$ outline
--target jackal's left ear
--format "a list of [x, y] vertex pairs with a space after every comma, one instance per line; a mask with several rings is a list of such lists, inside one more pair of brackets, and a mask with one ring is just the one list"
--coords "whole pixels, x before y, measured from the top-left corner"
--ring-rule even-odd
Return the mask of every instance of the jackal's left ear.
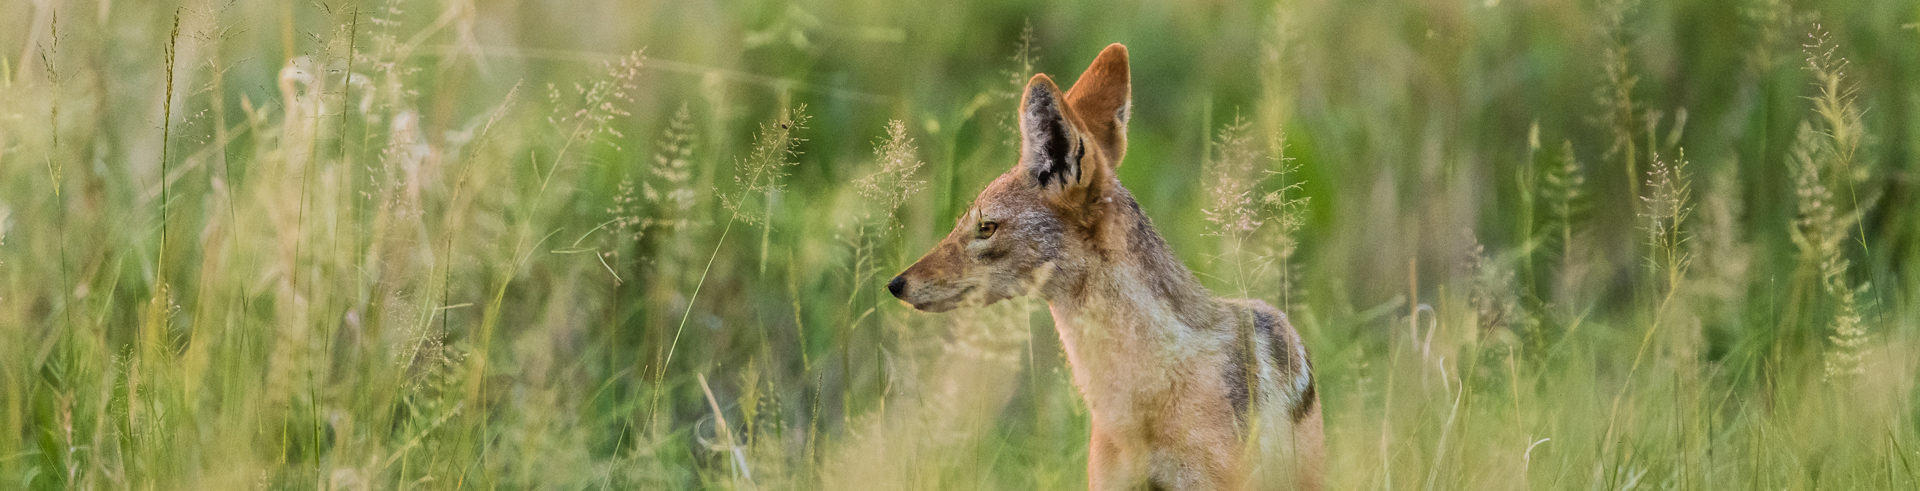
[[1097, 177], [1088, 173], [1083, 162], [1086, 156], [1086, 141], [1070, 116], [1069, 108], [1062, 93], [1046, 74], [1037, 74], [1029, 81], [1022, 98], [1020, 116], [1021, 154], [1019, 166], [1030, 176], [1039, 187], [1051, 192], [1084, 190]]
[[1099, 146], [1107, 166], [1118, 167], [1126, 149], [1126, 127], [1130, 110], [1130, 73], [1128, 50], [1123, 44], [1115, 43], [1105, 48], [1094, 60], [1066, 95], [1068, 106], [1074, 110], [1090, 141]]

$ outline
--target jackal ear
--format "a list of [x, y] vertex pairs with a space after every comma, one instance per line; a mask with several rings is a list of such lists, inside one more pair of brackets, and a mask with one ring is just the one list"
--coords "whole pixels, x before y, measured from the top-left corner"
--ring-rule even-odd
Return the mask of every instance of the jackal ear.
[[1130, 74], [1128, 50], [1123, 44], [1115, 43], [1105, 48], [1083, 73], [1066, 95], [1068, 104], [1075, 112], [1090, 140], [1099, 147], [1108, 165], [1118, 168], [1126, 148], [1126, 127], [1130, 110]]
[[1069, 117], [1068, 107], [1061, 92], [1046, 74], [1037, 74], [1029, 81], [1022, 98], [1020, 117], [1021, 147], [1020, 165], [1042, 189], [1071, 188], [1084, 184], [1082, 160], [1085, 154], [1084, 140]]

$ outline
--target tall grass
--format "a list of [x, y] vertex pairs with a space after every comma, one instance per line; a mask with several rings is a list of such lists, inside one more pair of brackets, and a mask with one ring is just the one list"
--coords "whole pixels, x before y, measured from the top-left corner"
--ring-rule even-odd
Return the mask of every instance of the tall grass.
[[1312, 0], [1194, 3], [847, 2], [571, 2], [564, 7], [503, 2], [47, 2], [0, 3], [0, 488], [1074, 489], [1084, 487], [1088, 421], [1043, 302], [1030, 297], [938, 315], [913, 312], [886, 294], [883, 284], [945, 234], [978, 188], [1013, 165], [1016, 89], [1035, 71], [1069, 83], [1103, 45], [1123, 41], [1134, 56], [1130, 148], [1118, 175], [1177, 252], [1214, 292], [1281, 305], [1311, 347], [1325, 407], [1331, 488], [1904, 489], [1920, 486], [1920, 267], [1913, 173], [1920, 168], [1919, 6], [1903, 1], [1738, 2], [1737, 6], [1632, 1], [1373, 4]]

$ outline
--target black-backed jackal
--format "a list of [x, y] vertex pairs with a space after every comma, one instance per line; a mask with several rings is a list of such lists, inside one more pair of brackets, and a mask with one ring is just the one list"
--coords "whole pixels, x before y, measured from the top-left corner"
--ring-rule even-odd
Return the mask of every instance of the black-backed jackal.
[[988, 185], [941, 243], [887, 285], [892, 294], [922, 311], [942, 312], [969, 301], [984, 304], [1033, 292], [1047, 300], [1076, 382], [1092, 413], [1089, 476], [1093, 489], [1319, 489], [1323, 458], [1320, 406], [1305, 345], [1280, 311], [1259, 300], [1216, 299], [1176, 257], [1114, 173], [1125, 152], [1131, 90], [1127, 49], [1116, 43], [1104, 49], [1069, 91], [1062, 92], [1048, 76], [1038, 73], [1027, 83], [1020, 106], [1021, 153], [1018, 164]]

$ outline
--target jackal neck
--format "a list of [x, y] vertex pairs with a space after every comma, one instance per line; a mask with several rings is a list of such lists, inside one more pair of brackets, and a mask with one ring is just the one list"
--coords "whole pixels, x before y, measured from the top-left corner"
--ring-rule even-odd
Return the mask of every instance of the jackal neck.
[[1218, 310], [1209, 292], [1175, 255], [1130, 193], [1116, 184], [1113, 191], [1092, 206], [1100, 208], [1088, 241], [1095, 250], [1085, 262], [1063, 277], [1070, 284], [1046, 298], [1064, 312], [1079, 315], [1085, 309], [1100, 309], [1124, 317], [1148, 319], [1171, 315], [1173, 319], [1191, 328], [1204, 328], [1214, 325]]

